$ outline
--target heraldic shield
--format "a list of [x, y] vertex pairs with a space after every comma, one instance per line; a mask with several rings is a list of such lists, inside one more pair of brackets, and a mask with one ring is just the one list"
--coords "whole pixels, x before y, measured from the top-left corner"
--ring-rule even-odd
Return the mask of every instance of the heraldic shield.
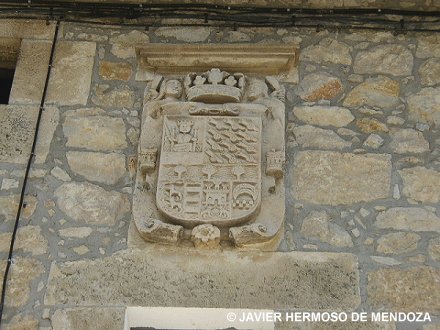
[[222, 227], [240, 224], [247, 221], [259, 208], [261, 196], [261, 117], [233, 117], [211, 116], [188, 117], [184, 116], [164, 116], [160, 165], [156, 196], [156, 201], [158, 208], [175, 222], [184, 225], [194, 225], [207, 223]]
[[241, 73], [230, 73], [214, 68], [206, 72], [188, 74], [183, 78], [166, 78], [159, 76], [148, 84], [145, 92], [141, 132], [139, 140], [135, 189], [133, 195], [133, 217], [137, 232], [145, 241], [169, 244], [187, 244], [190, 239], [195, 247], [215, 247], [229, 245], [241, 247], [259, 244], [275, 245], [282, 235], [284, 217], [285, 193], [283, 179], [285, 116], [284, 89], [274, 77], [250, 78]]

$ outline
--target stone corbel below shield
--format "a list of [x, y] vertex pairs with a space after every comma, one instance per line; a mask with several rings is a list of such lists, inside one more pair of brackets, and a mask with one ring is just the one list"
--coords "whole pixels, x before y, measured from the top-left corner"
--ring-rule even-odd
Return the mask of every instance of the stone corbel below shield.
[[148, 82], [145, 92], [141, 132], [138, 150], [138, 166], [133, 203], [133, 220], [139, 236], [148, 242], [186, 245], [191, 242], [196, 248], [214, 248], [229, 246], [274, 249], [283, 233], [285, 202], [285, 194], [283, 178], [285, 117], [284, 88], [274, 76], [262, 76], [227, 71], [219, 68], [211, 68], [207, 70], [178, 75], [156, 76]]

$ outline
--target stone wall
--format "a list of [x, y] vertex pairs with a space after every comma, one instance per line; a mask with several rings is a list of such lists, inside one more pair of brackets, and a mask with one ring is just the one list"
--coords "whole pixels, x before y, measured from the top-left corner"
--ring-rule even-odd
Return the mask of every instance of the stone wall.
[[[9, 279], [4, 317], [11, 329], [121, 329], [125, 306], [168, 306], [266, 308], [292, 310], [419, 311], [430, 312], [435, 324], [440, 322], [440, 203], [440, 36], [424, 34], [393, 35], [387, 32], [354, 32], [334, 33], [302, 29], [243, 28], [236, 31], [203, 27], [153, 28], [147, 31], [128, 28], [61, 23], [35, 160], [32, 166]], [[130, 212], [136, 166], [136, 156], [145, 81], [136, 81], [137, 62], [134, 46], [149, 43], [275, 43], [298, 44], [300, 48], [297, 84], [286, 84], [286, 212], [284, 237], [275, 252], [225, 250], [200, 251], [190, 247], [177, 248], [146, 244], [137, 250]], [[0, 107], [0, 231], [0, 258], [6, 259], [28, 148], [32, 139], [36, 110], [23, 101]], [[367, 324], [366, 328], [406, 328], [400, 324]], [[4, 38], [14, 30], [3, 29]], [[426, 323], [419, 328], [432, 329]], [[45, 22], [34, 26], [43, 29]]]

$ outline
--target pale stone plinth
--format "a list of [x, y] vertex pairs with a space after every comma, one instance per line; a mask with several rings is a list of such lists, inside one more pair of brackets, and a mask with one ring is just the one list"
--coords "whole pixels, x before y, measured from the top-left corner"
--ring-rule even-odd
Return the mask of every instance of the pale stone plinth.
[[329, 310], [354, 310], [360, 303], [357, 260], [354, 255], [341, 253], [264, 253], [260, 252], [248, 253], [226, 252], [222, 253], [189, 249], [182, 253], [182, 248], [167, 248], [156, 245], [141, 250], [125, 250], [103, 259], [61, 263], [52, 263], [45, 303], [51, 305], [63, 304], [85, 306], [97, 305], [118, 306], [122, 305], [153, 306], [183, 306], [237, 308], [272, 308]]

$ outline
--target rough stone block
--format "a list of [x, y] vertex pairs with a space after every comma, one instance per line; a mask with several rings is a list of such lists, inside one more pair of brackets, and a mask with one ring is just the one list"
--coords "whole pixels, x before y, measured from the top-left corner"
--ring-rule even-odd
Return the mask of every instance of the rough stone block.
[[22, 40], [20, 52], [14, 76], [13, 84], [10, 95], [9, 104], [40, 104], [46, 79], [52, 43], [48, 41]]
[[383, 198], [389, 197], [390, 193], [391, 171], [391, 159], [390, 155], [367, 154], [359, 155], [348, 153], [329, 152], [321, 151], [303, 151], [295, 154], [292, 178], [294, 198], [303, 201], [315, 204], [327, 204], [332, 205], [351, 204], [363, 201], [371, 201]]
[[274, 308], [331, 310], [354, 310], [360, 303], [357, 262], [355, 255], [339, 253], [265, 253], [259, 252], [249, 253], [215, 252], [215, 256], [209, 251], [194, 251], [159, 247], [155, 245], [143, 250], [125, 250], [103, 259], [61, 263], [52, 263], [45, 303], [49, 305], [64, 304], [72, 304], [82, 306], [97, 304], [177, 307], [181, 306], [239, 308]]
[[90, 329], [95, 329], [118, 330], [123, 329], [124, 325], [124, 318], [125, 308], [108, 308], [99, 307], [95, 308], [75, 308], [57, 309], [52, 316], [51, 319], [53, 330]]
[[86, 105], [89, 96], [93, 66], [96, 49], [96, 44], [92, 42], [83, 42], [61, 41], [57, 43], [51, 77], [48, 89], [47, 100], [48, 103], [54, 103], [60, 105]]
[[0, 162], [24, 164], [28, 161], [34, 136], [35, 127], [39, 109], [38, 106], [0, 105]]
[[417, 267], [408, 269], [392, 268], [384, 268], [371, 272], [368, 276], [368, 300], [374, 309], [383, 309], [388, 311], [405, 312], [427, 312], [439, 314], [440, 310], [440, 299], [437, 298], [440, 296], [440, 270], [430, 267]]
[[119, 118], [114, 118], [102, 116], [93, 116], [91, 117], [67, 117], [63, 126], [64, 135], [67, 137], [67, 146], [99, 151], [108, 151], [119, 150], [127, 147], [126, 137], [125, 135], [126, 131], [123, 119]]

